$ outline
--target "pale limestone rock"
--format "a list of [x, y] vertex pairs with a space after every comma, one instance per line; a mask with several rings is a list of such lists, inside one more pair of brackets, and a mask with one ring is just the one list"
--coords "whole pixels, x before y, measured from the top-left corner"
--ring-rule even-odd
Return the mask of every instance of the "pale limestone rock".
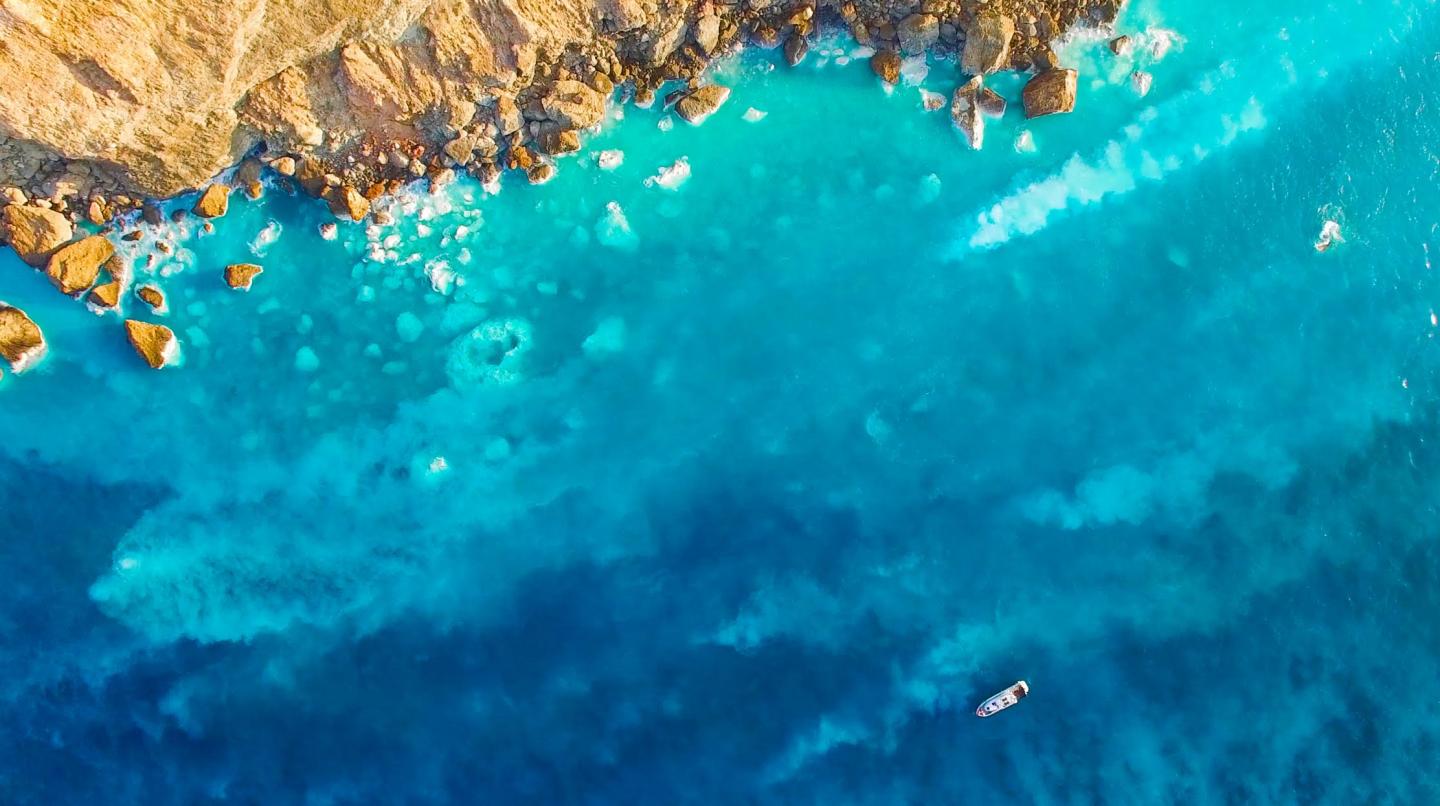
[[114, 245], [104, 236], [94, 235], [66, 245], [53, 253], [47, 262], [46, 273], [60, 291], [68, 295], [75, 295], [88, 289], [95, 283], [101, 268], [115, 253]]
[[21, 259], [34, 267], [44, 265], [51, 253], [73, 237], [73, 228], [69, 220], [60, 213], [41, 207], [22, 204], [12, 204], [0, 209], [0, 242], [8, 243]]
[[717, 49], [721, 27], [721, 21], [719, 17], [714, 15], [706, 15], [697, 20], [693, 32], [693, 37], [696, 43], [706, 55], [713, 55]]
[[356, 222], [363, 220], [369, 211], [370, 204], [368, 199], [353, 187], [347, 185], [332, 188], [326, 193], [331, 211], [334, 215], [341, 218], [347, 217]]
[[977, 15], [974, 23], [966, 31], [966, 40], [961, 59], [961, 69], [969, 75], [984, 75], [1004, 68], [1009, 63], [1010, 43], [1015, 33], [1014, 20], [1009, 16], [993, 12], [985, 12]]

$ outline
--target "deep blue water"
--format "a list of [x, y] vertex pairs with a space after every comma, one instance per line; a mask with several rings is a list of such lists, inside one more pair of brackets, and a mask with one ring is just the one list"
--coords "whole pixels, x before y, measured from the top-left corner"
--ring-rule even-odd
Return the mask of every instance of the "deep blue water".
[[[772, 67], [775, 54], [747, 53], [716, 70], [735, 94], [702, 128], [628, 106], [540, 188], [509, 178], [495, 195], [468, 181], [395, 199], [393, 228], [342, 224], [336, 241], [322, 239], [323, 205], [272, 189], [260, 203], [236, 199], [212, 236], [176, 225], [125, 250], [171, 300], [163, 318], [127, 301], [127, 314], [170, 324], [183, 342], [183, 365], [152, 373], [129, 351], [117, 316], [95, 316], [7, 254], [0, 258], [0, 295], [39, 321], [52, 346], [43, 364], [0, 385], [0, 803], [739, 803], [1434, 802], [1440, 795], [1440, 465], [1436, 286], [1430, 263], [1440, 216], [1440, 16], [1431, 2], [1332, 3], [1268, 0], [1236, 18], [1197, 0], [1136, 0], [1120, 27], [1144, 35], [1138, 55], [1116, 61], [1098, 35], [1076, 39], [1063, 54], [1083, 71], [1076, 114], [1026, 123], [1013, 108], [972, 154], [910, 83], [886, 95], [843, 40], [821, 44], [799, 71]], [[1033, 695], [993, 720], [973, 717], [977, 701], [1022, 677]], [[220, 267], [243, 258], [266, 266], [249, 294], [224, 288]], [[645, 181], [684, 156], [692, 173], [675, 189]], [[954, 66], [935, 62], [922, 85], [948, 93]], [[1136, 98], [1127, 75], [1138, 66], [1156, 76], [1150, 95]], [[1323, 254], [1312, 247], [1327, 219], [1345, 240]], [[156, 236], [181, 248], [147, 268]], [[604, 148], [625, 153], [614, 171], [594, 164]], [[1180, 37], [1157, 59], [1162, 27]], [[1020, 80], [994, 82], [1015, 100]]]

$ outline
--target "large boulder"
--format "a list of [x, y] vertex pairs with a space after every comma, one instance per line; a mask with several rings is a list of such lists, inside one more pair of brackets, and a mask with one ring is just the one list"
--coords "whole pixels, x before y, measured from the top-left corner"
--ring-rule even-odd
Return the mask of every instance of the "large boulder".
[[678, 115], [687, 122], [698, 125], [716, 111], [729, 97], [731, 90], [727, 87], [712, 84], [697, 88], [689, 92], [677, 101], [675, 108]]
[[53, 252], [73, 237], [73, 228], [69, 220], [60, 213], [44, 208], [25, 205], [11, 204], [0, 209], [0, 240], [10, 245], [20, 258], [32, 266], [43, 266]]
[[41, 329], [21, 310], [0, 302], [0, 357], [9, 363], [13, 372], [20, 373], [42, 358], [46, 351], [46, 346]]
[[993, 12], [985, 12], [977, 16], [974, 22], [966, 31], [966, 39], [961, 59], [962, 70], [969, 75], [984, 75], [1004, 68], [1009, 62], [1011, 40], [1015, 33], [1015, 24], [1012, 18], [1006, 15]]
[[695, 24], [693, 32], [693, 37], [696, 43], [706, 55], [713, 55], [718, 46], [721, 27], [721, 21], [719, 17], [713, 14], [700, 17]]
[[541, 100], [541, 107], [547, 119], [559, 124], [561, 128], [582, 129], [597, 125], [603, 120], [605, 108], [605, 98], [582, 82], [571, 80], [562, 80], [556, 82]]
[[1052, 69], [1037, 74], [1028, 81], [1023, 90], [1022, 99], [1026, 117], [1030, 118], [1059, 113], [1067, 113], [1073, 110], [1076, 98], [1078, 74], [1075, 69]]
[[59, 290], [68, 295], [75, 295], [88, 289], [95, 283], [101, 268], [116, 253], [113, 245], [106, 237], [94, 235], [66, 245], [53, 253], [47, 264], [46, 273]]
[[657, 67], [663, 64], [680, 46], [684, 41], [687, 28], [684, 15], [675, 17], [668, 25], [655, 25], [647, 37], [640, 43], [637, 55], [641, 62], [651, 67]]
[[207, 187], [193, 208], [193, 212], [198, 216], [205, 218], [214, 218], [223, 216], [228, 210], [228, 199], [231, 189], [228, 185], [216, 183]]
[[902, 51], [908, 55], [917, 55], [925, 52], [939, 40], [939, 21], [935, 16], [916, 12], [902, 19], [896, 27], [896, 31]]
[[873, 55], [870, 60], [870, 66], [873, 72], [887, 84], [892, 85], [897, 83], [900, 75], [901, 59], [898, 53], [888, 50], [881, 50]]
[[161, 325], [134, 320], [125, 320], [127, 335], [132, 346], [151, 368], [160, 369], [170, 363], [178, 356], [179, 348], [178, 342], [170, 328]]
[[347, 218], [357, 222], [363, 220], [369, 212], [370, 206], [369, 200], [353, 186], [345, 185], [329, 188], [325, 195], [333, 214], [339, 218]]
[[969, 146], [977, 150], [983, 146], [984, 130], [985, 124], [981, 109], [982, 79], [978, 74], [955, 90], [951, 104], [951, 118]]

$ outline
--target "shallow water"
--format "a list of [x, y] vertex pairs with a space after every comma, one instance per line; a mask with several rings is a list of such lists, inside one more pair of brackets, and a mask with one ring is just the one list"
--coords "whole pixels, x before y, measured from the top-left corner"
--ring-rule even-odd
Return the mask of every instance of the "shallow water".
[[[469, 181], [396, 199], [394, 227], [342, 224], [334, 241], [320, 236], [324, 205], [272, 189], [260, 203], [236, 199], [212, 236], [174, 227], [175, 256], [146, 269], [147, 239], [131, 256], [167, 293], [184, 365], [155, 374], [132, 355], [116, 316], [96, 317], [5, 254], [0, 293], [45, 328], [51, 355], [29, 374], [0, 378], [0, 533], [0, 802], [746, 802], [1435, 801], [1440, 648], [1435, 323], [1440, 20], [1432, 3], [1259, 3], [1238, 21], [1194, 0], [1132, 3], [1121, 29], [1180, 34], [1168, 53], [1115, 60], [1100, 35], [1076, 37], [1064, 56], [1083, 71], [1076, 114], [1025, 123], [1013, 108], [973, 154], [911, 84], [883, 94], [850, 42], [822, 42], [798, 71], [753, 52], [718, 68], [733, 97], [701, 128], [629, 106], [540, 188], [508, 177], [497, 195]], [[1023, 676], [1033, 696], [993, 720], [972, 716], [977, 701]], [[220, 267], [241, 259], [266, 266], [248, 294], [225, 288]], [[1322, 255], [1312, 246], [1326, 219], [1338, 222], [1344, 241]], [[922, 85], [949, 93], [954, 67], [937, 61]], [[1155, 73], [1152, 92], [1138, 99], [1127, 78], [1136, 65]], [[624, 152], [613, 171], [596, 165], [601, 150]], [[647, 184], [683, 157], [690, 170]], [[1018, 100], [1018, 78], [995, 84]]]

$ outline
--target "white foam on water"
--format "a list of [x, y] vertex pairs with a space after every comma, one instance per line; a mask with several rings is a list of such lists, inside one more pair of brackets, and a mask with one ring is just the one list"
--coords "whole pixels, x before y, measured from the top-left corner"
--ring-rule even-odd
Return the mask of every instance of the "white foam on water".
[[623, 164], [624, 156], [623, 151], [616, 149], [610, 149], [598, 152], [595, 156], [595, 160], [597, 165], [601, 170], [612, 171], [619, 167]]
[[900, 71], [902, 83], [908, 86], [917, 86], [923, 82], [929, 74], [930, 69], [925, 55], [908, 57], [902, 60]]
[[657, 121], [657, 128], [663, 132], [668, 132], [672, 130], [674, 126], [674, 121], [670, 116], [666, 115]]
[[1017, 153], [1035, 153], [1036, 147], [1031, 130], [1022, 130], [1017, 136], [1015, 141], [1014, 148]]
[[325, 222], [319, 226], [319, 232], [322, 238], [327, 241], [333, 241], [337, 239], [338, 235], [338, 226], [333, 222]]
[[632, 230], [623, 209], [617, 201], [607, 202], [605, 214], [595, 224], [595, 234], [597, 239], [603, 246], [629, 251], [634, 250], [638, 245], [638, 237]]
[[754, 123], [764, 119], [769, 114], [753, 107], [749, 107], [743, 114], [741, 118], [747, 122]]
[[281, 236], [284, 227], [277, 221], [271, 219], [253, 239], [249, 246], [249, 250], [254, 256], [263, 258], [267, 253], [269, 249]]
[[645, 187], [659, 187], [670, 190], [676, 189], [690, 178], [691, 172], [690, 165], [687, 157], [682, 156], [669, 166], [662, 167], [657, 174], [644, 180]]

